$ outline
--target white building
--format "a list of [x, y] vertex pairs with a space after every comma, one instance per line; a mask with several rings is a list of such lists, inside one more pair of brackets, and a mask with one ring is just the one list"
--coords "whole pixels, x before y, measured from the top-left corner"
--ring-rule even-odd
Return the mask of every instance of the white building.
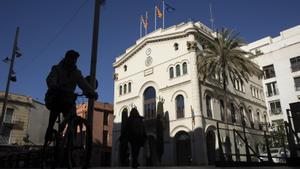
[[297, 102], [300, 98], [300, 24], [298, 26], [282, 31], [279, 36], [273, 38], [269, 36], [256, 41], [245, 46], [244, 49], [252, 52], [257, 55], [252, 58], [252, 60], [259, 65], [264, 72], [263, 85], [265, 93], [266, 99], [267, 108], [270, 120], [272, 123], [284, 120], [287, 121], [286, 109], [289, 109], [289, 103]]
[[[212, 79], [208, 84], [198, 80], [196, 61], [197, 52], [202, 49], [201, 44], [201, 39], [206, 38], [211, 38], [214, 33], [207, 27], [201, 23], [187, 22], [164, 29], [159, 29], [137, 40], [135, 45], [127, 49], [125, 53], [118, 57], [113, 65], [115, 69], [114, 98], [114, 113], [115, 117], [114, 122], [113, 136], [112, 165], [120, 165], [120, 138], [122, 120], [126, 119], [128, 115], [126, 110], [130, 110], [132, 105], [136, 106], [140, 114], [145, 117], [146, 127], [148, 138], [147, 147], [153, 147], [150, 151], [146, 148], [142, 151], [141, 156], [142, 165], [157, 165], [158, 162], [155, 150], [156, 138], [155, 130], [151, 130], [151, 126], [155, 128], [156, 107], [160, 97], [164, 99], [165, 122], [164, 135], [164, 152], [161, 165], [201, 165], [210, 163], [214, 163], [216, 149], [219, 147], [217, 139], [216, 124], [220, 121], [220, 126], [224, 128], [223, 120], [224, 118], [222, 90], [217, 85], [216, 79]], [[260, 133], [262, 126], [267, 120], [266, 111], [261, 80], [254, 76], [247, 84], [236, 83], [235, 85], [229, 84], [228, 114], [229, 122], [229, 128], [234, 129], [241, 130], [241, 117], [245, 116], [246, 120], [247, 131], [251, 132]], [[253, 147], [258, 145], [251, 136], [249, 139]], [[242, 153], [243, 144], [239, 141], [239, 148]], [[150, 163], [145, 161], [146, 157], [150, 158]], [[224, 141], [224, 132], [222, 132], [222, 141]]]

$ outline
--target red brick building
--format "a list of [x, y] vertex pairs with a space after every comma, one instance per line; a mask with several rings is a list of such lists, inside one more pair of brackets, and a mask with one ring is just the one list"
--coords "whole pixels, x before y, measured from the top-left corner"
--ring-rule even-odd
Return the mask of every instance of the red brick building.
[[[94, 166], [109, 166], [110, 164], [111, 156], [112, 140], [113, 118], [114, 118], [113, 113], [113, 105], [108, 103], [105, 103], [95, 102], [94, 106], [93, 119], [93, 152], [91, 161], [91, 165]], [[77, 105], [77, 113], [78, 115], [83, 117], [87, 117], [87, 103], [83, 104]]]

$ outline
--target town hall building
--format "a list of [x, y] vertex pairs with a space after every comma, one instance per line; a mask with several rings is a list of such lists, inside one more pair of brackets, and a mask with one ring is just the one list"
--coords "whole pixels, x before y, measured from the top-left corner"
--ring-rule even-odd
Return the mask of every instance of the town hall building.
[[[215, 36], [215, 32], [200, 22], [187, 22], [164, 29], [158, 29], [137, 40], [135, 44], [127, 49], [125, 53], [117, 57], [113, 65], [115, 70], [114, 79], [114, 120], [112, 154], [112, 166], [117, 166], [121, 165], [120, 158], [120, 139], [122, 124], [128, 118], [130, 110], [135, 106], [144, 119], [148, 138], [140, 153], [140, 161], [141, 165], [161, 165], [165, 166], [180, 165], [202, 165], [213, 164], [216, 156], [216, 152], [220, 146], [217, 137], [217, 123], [224, 128], [224, 102], [223, 91], [217, 83], [221, 81], [216, 77], [212, 77], [208, 81], [204, 82], [198, 79], [197, 62], [198, 53], [203, 49], [201, 43], [205, 39], [210, 39]], [[245, 120], [246, 131], [250, 133], [262, 133], [267, 127], [268, 120], [264, 98], [265, 100], [261, 77], [256, 77], [252, 76], [247, 84], [239, 81], [229, 85], [227, 109], [229, 129], [233, 129], [242, 131], [242, 121]], [[159, 142], [157, 135], [158, 130], [155, 129], [157, 114], [157, 108], [158, 102], [163, 102], [163, 143]], [[256, 139], [250, 135], [247, 136], [250, 146], [259, 150], [264, 142], [260, 139]], [[244, 151], [244, 143], [241, 141], [237, 143], [240, 154]], [[163, 148], [163, 153], [160, 160], [158, 154], [158, 144], [164, 144], [159, 148]], [[221, 131], [221, 144], [225, 142], [224, 131]], [[233, 154], [236, 150], [232, 140], [231, 149]], [[233, 138], [232, 132], [230, 138]]]

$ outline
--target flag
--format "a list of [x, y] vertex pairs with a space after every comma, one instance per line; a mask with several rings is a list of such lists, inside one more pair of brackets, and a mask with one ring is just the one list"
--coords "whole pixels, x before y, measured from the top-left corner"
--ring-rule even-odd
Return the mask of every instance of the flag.
[[143, 16], [141, 16], [141, 22], [145, 28], [145, 21]]
[[148, 29], [148, 24], [149, 26], [148, 19], [148, 12], [146, 10], [145, 23], [145, 27], [144, 25], [145, 29]]
[[191, 110], [192, 124], [193, 128], [195, 125], [195, 114], [193, 109], [191, 105], [190, 108], [191, 106]]
[[165, 4], [165, 8], [167, 12], [171, 12], [175, 10], [175, 8], [170, 5], [166, 3], [163, 4]]
[[145, 20], [143, 16], [141, 16], [141, 21], [145, 29], [149, 28], [148, 27], [148, 17], [146, 12], [146, 15]]
[[156, 12], [156, 16], [159, 16], [157, 17], [162, 18], [163, 16], [162, 12], [160, 10], [157, 6], [155, 6]]

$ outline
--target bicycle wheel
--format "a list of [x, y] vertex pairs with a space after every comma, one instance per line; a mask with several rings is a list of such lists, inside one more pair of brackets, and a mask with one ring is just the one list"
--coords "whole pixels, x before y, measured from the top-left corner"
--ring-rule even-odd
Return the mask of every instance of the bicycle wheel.
[[79, 167], [86, 169], [89, 165], [89, 163], [91, 155], [92, 141], [90, 125], [89, 125], [87, 120], [82, 118], [78, 116], [77, 116], [73, 118], [69, 124], [67, 132], [68, 136], [68, 168]]

